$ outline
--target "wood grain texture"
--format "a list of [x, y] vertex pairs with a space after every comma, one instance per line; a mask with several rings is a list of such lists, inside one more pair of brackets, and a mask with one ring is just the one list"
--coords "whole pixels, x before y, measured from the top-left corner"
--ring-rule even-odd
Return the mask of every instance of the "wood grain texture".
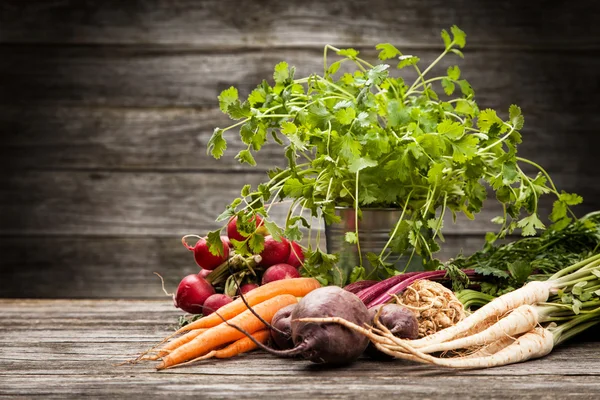
[[[161, 110], [137, 108], [67, 107], [48, 106], [27, 108], [11, 105], [0, 105], [0, 130], [2, 137], [0, 144], [0, 163], [15, 170], [32, 169], [138, 171], [252, 171], [259, 173], [272, 167], [285, 165], [284, 150], [269, 138], [269, 143], [256, 153], [257, 167], [241, 165], [233, 156], [246, 147], [239, 138], [238, 131], [234, 129], [225, 135], [229, 146], [221, 160], [217, 160], [206, 154], [207, 143], [215, 127], [228, 125], [232, 121], [217, 109], [177, 109]], [[538, 162], [553, 176], [566, 173], [596, 176], [593, 151], [600, 141], [593, 124], [597, 121], [600, 125], [600, 117], [596, 112], [580, 124], [577, 115], [526, 114], [526, 123], [522, 133], [525, 141], [519, 146], [519, 155]], [[526, 165], [522, 166], [529, 172], [534, 171]]]
[[[230, 120], [218, 110], [179, 110], [157, 111], [140, 109], [113, 109], [78, 107], [46, 107], [23, 110], [19, 107], [9, 106], [0, 106], [0, 130], [5, 131], [0, 147], [0, 163], [14, 170], [33, 169], [136, 171], [245, 171], [259, 173], [271, 168], [285, 165], [283, 149], [271, 141], [260, 152], [256, 153], [257, 167], [240, 164], [233, 156], [246, 147], [242, 143], [236, 130], [227, 135], [228, 149], [220, 160], [214, 160], [206, 151], [208, 140], [215, 126], [224, 126]], [[537, 162], [560, 181], [563, 174], [576, 175], [596, 175], [596, 169], [592, 163], [594, 143], [599, 142], [595, 130], [574, 123], [569, 126], [569, 118], [559, 118], [552, 130], [553, 137], [547, 128], [535, 128], [547, 125], [548, 121], [532, 116], [522, 132], [526, 139], [520, 147], [520, 155]], [[534, 169], [524, 164], [522, 168], [531, 173], [535, 173]]]
[[[157, 272], [164, 278], [166, 291], [173, 292], [183, 277], [199, 271], [190, 252], [184, 249], [178, 237], [136, 237], [132, 238], [118, 237], [0, 237], [0, 262], [3, 278], [0, 282], [0, 298], [164, 298], [160, 280], [153, 272]], [[484, 240], [482, 235], [469, 236], [448, 234], [442, 249], [436, 256], [444, 262], [460, 253], [469, 254], [481, 247]], [[325, 248], [324, 239], [320, 245]]]
[[2, 163], [14, 169], [67, 169], [145, 171], [196, 171], [200, 172], [244, 170], [262, 173], [267, 169], [284, 165], [284, 149], [275, 143], [266, 144], [256, 155], [257, 167], [240, 164], [234, 157], [240, 150], [247, 148], [241, 141], [236, 130], [227, 135], [228, 149], [220, 161], [207, 154], [207, 143], [215, 127], [231, 124], [231, 120], [218, 109], [199, 110], [187, 109], [154, 110], [130, 108], [48, 107], [25, 109], [13, 106], [0, 106], [0, 130], [5, 132], [0, 147], [0, 158]]
[[564, 397], [593, 398], [600, 390], [600, 357], [598, 353], [600, 342], [587, 335], [588, 341], [575, 340], [557, 348], [549, 355], [539, 360], [486, 370], [455, 371], [400, 361], [382, 363], [364, 359], [344, 368], [323, 369], [302, 360], [279, 359], [261, 352], [257, 352], [227, 360], [209, 360], [193, 366], [159, 372], [154, 371], [152, 363], [115, 367], [116, 363], [129, 359], [158, 341], [171, 332], [178, 313], [167, 301], [0, 300], [0, 397], [25, 398], [43, 394], [45, 398], [118, 397], [129, 396], [149, 398], [186, 397], [221, 398], [241, 398], [278, 397], [315, 399], [378, 398], [396, 396], [400, 387], [405, 398], [517, 398], [532, 399]]
[[[186, 47], [129, 47], [107, 46], [92, 47], [82, 46], [33, 46], [0, 46], [0, 83], [3, 88], [0, 99], [0, 104], [26, 105], [30, 107], [42, 104], [82, 106], [183, 107], [216, 107], [218, 93], [232, 85], [239, 87], [241, 95], [246, 95], [264, 79], [272, 80], [273, 66], [283, 60], [297, 67], [297, 77], [323, 72], [322, 49], [266, 49], [258, 50], [244, 49], [227, 52], [208, 52]], [[522, 107], [525, 115], [532, 114], [552, 118], [554, 113], [594, 118], [594, 104], [588, 101], [587, 93], [591, 95], [598, 80], [596, 71], [600, 66], [600, 61], [593, 51], [573, 51], [568, 53], [540, 51], [500, 50], [495, 51], [471, 50], [466, 47], [464, 61], [452, 54], [441, 62], [438, 71], [444, 71], [450, 65], [459, 64], [463, 77], [469, 80], [474, 89], [480, 107], [490, 107], [506, 112], [510, 104], [515, 103]], [[440, 45], [437, 49], [420, 49], [413, 52], [422, 59], [421, 64], [426, 65], [438, 56], [442, 49]], [[371, 48], [365, 48], [365, 57], [375, 63], [376, 54]], [[402, 70], [402, 76], [411, 81], [416, 77], [412, 70]]]
[[456, 24], [469, 34], [469, 42], [482, 47], [545, 47], [553, 50], [559, 47], [595, 47], [599, 46], [598, 14], [591, 1], [571, 2], [566, 8], [563, 2], [535, 0], [526, 2], [510, 1], [501, 2], [487, 1], [476, 4], [466, 0], [390, 1], [383, 0], [307, 1], [296, 0], [283, 2], [272, 0], [241, 2], [235, 0], [175, 1], [156, 0], [140, 2], [102, 1], [30, 1], [8, 0], [0, 4], [0, 41], [22, 43], [145, 44], [149, 43], [176, 44], [186, 43], [205, 48], [255, 47], [259, 48], [305, 46], [322, 46], [326, 43], [341, 45], [356, 45], [392, 42], [410, 46], [438, 45], [440, 29]]
[[[189, 233], [201, 234], [222, 226], [214, 220], [238, 194], [244, 184], [250, 184], [254, 187], [265, 179], [263, 175], [243, 172], [227, 173], [154, 173], [43, 171], [25, 171], [15, 175], [0, 177], [0, 205], [3, 211], [0, 229], [1, 235], [78, 235], [87, 236], [120, 235], [127, 237], [137, 235], [179, 237]], [[482, 234], [498, 227], [488, 221], [501, 213], [500, 202], [490, 199], [473, 221], [459, 216], [455, 225], [451, 223], [450, 214], [444, 228], [446, 233]], [[581, 194], [590, 197], [590, 201], [576, 208], [579, 215], [598, 207], [599, 191], [594, 177], [566, 174], [562, 176], [556, 175], [556, 183], [565, 190], [587, 188]], [[277, 223], [283, 224], [289, 207], [287, 203], [281, 203], [272, 207], [270, 214]], [[551, 197], [547, 196], [542, 199], [539, 211], [543, 217], [551, 212]], [[318, 226], [315, 218], [314, 227]]]
[[[475, 89], [480, 106], [498, 109], [503, 116], [512, 102], [521, 105], [526, 121], [519, 155], [533, 159], [547, 169], [560, 189], [578, 192], [587, 200], [578, 213], [600, 208], [595, 150], [600, 142], [596, 127], [600, 125], [600, 117], [594, 100], [597, 96], [600, 37], [599, 13], [590, 1], [473, 2], [465, 0], [407, 0], [255, 1], [217, 0], [79, 1], [61, 0], [1, 1], [0, 7], [0, 167], [4, 172], [0, 177], [0, 268], [7, 272], [0, 283], [0, 296], [152, 297], [162, 295], [152, 270], [165, 271], [172, 286], [193, 265], [177, 241], [184, 233], [203, 233], [218, 226], [213, 220], [246, 183], [256, 184], [264, 179], [264, 170], [284, 161], [278, 148], [268, 145], [258, 156], [258, 168], [241, 167], [233, 158], [242, 145], [231, 131], [228, 153], [218, 162], [206, 155], [206, 143], [214, 127], [230, 123], [216, 108], [219, 91], [235, 84], [244, 96], [264, 78], [271, 79], [273, 66], [283, 59], [298, 66], [299, 75], [322, 70], [323, 44], [358, 47], [368, 60], [375, 60], [374, 44], [387, 41], [430, 62], [441, 50], [440, 30], [456, 23], [468, 33], [465, 61], [453, 57], [439, 67], [440, 71], [457, 62]], [[454, 240], [444, 248], [450, 255], [462, 248], [473, 250], [481, 244], [483, 232], [496, 228], [487, 221], [500, 211], [492, 205], [472, 223], [446, 224], [446, 236]], [[86, 387], [98, 387], [103, 378], [95, 382], [73, 381], [73, 390], [82, 395]], [[61, 397], [65, 390], [49, 383], [48, 397]], [[285, 209], [275, 209], [275, 219], [281, 222]], [[540, 212], [547, 215], [550, 205], [545, 200]], [[155, 389], [166, 382], [153, 382]]]

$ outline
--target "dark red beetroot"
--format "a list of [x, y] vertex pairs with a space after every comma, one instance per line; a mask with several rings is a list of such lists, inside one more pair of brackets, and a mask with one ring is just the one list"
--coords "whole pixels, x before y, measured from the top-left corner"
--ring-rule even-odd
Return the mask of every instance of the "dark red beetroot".
[[348, 364], [356, 360], [364, 352], [370, 340], [363, 335], [336, 323], [323, 323], [303, 322], [299, 319], [308, 318], [340, 317], [361, 326], [369, 323], [369, 313], [366, 307], [357, 296], [336, 286], [327, 286], [314, 290], [302, 298], [291, 313], [291, 331], [294, 347], [286, 350], [275, 350], [264, 345], [259, 342], [255, 342], [260, 347], [275, 355], [286, 357], [301, 356], [315, 363], [334, 365]]
[[223, 306], [233, 301], [232, 298], [224, 294], [220, 294], [216, 293], [218, 294], [213, 294], [206, 299], [203, 305], [202, 312], [204, 316], [211, 314], [216, 311]]
[[[242, 233], [238, 231], [237, 227], [237, 223], [238, 217], [234, 215], [229, 221], [227, 227], [227, 235], [229, 239], [233, 239], [239, 241], [243, 241], [247, 238]], [[254, 218], [257, 229], [262, 223], [262, 217], [257, 216]]]
[[279, 310], [272, 318], [271, 325], [276, 329], [271, 329], [270, 333], [272, 340], [279, 349], [290, 349], [294, 347], [294, 343], [291, 336], [291, 315], [297, 304], [291, 304]]
[[[393, 335], [405, 339], [418, 339], [418, 321], [414, 313], [405, 307], [394, 303], [379, 305], [369, 308], [370, 324], [375, 325], [375, 319], [380, 309], [381, 309], [377, 320], [383, 325], [390, 330]], [[393, 357], [379, 351], [372, 342], [370, 343], [365, 353], [373, 359], [382, 360], [391, 360]]]
[[289, 258], [291, 246], [288, 240], [282, 237], [281, 241], [277, 241], [270, 235], [265, 237], [264, 248], [260, 255], [262, 259], [259, 265], [263, 267], [269, 267], [276, 264], [286, 263]]
[[252, 290], [258, 287], [259, 287], [259, 285], [255, 283], [248, 283], [244, 284], [239, 288], [238, 293], [246, 295], [244, 294], [246, 294]]
[[300, 353], [303, 357], [315, 363], [334, 364], [347, 364], [357, 360], [367, 347], [369, 340], [366, 336], [335, 323], [319, 324], [297, 321], [302, 318], [340, 317], [361, 326], [369, 322], [369, 313], [366, 307], [357, 296], [336, 286], [328, 286], [314, 290], [301, 299], [291, 314], [292, 338], [294, 342], [296, 351]]
[[207, 298], [214, 294], [215, 292], [214, 288], [207, 281], [196, 274], [191, 274], [182, 279], [173, 297], [175, 307], [192, 314], [198, 314], [202, 313], [202, 307]]
[[287, 259], [287, 264], [291, 265], [297, 269], [301, 267], [303, 263], [305, 258], [302, 249], [299, 244], [295, 242], [291, 242], [290, 254], [288, 260]]
[[[194, 235], [187, 235], [182, 238], [182, 243], [188, 250], [193, 251], [196, 263], [202, 268], [208, 270], [213, 270], [229, 258], [230, 249], [228, 244], [221, 238], [223, 246], [223, 254], [217, 255], [212, 254], [209, 250], [209, 245], [207, 239]], [[192, 247], [187, 244], [186, 239], [189, 237], [197, 237], [198, 239], [197, 243]]]
[[270, 266], [263, 274], [262, 281], [263, 285], [267, 283], [279, 280], [286, 279], [295, 278], [299, 278], [300, 274], [296, 268], [288, 264], [282, 263]]

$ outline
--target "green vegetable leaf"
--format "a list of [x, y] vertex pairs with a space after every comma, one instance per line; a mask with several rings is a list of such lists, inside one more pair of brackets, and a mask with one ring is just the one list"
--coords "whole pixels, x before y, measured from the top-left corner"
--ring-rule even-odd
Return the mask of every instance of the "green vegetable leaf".
[[520, 285], [524, 283], [531, 274], [533, 270], [533, 266], [528, 262], [521, 260], [520, 261], [516, 261], [508, 264], [508, 269], [513, 279]]
[[356, 266], [355, 266], [352, 271], [350, 275], [350, 283], [353, 283], [362, 280], [364, 280], [366, 272], [364, 267]]
[[251, 186], [252, 185], [247, 184], [245, 185], [244, 185], [241, 191], [241, 196], [244, 197], [248, 196], [250, 194]]
[[290, 74], [289, 67], [287, 62], [280, 62], [275, 66], [274, 71], [273, 77], [275, 82], [278, 84], [282, 84], [286, 82], [290, 76]]
[[346, 232], [345, 235], [345, 241], [352, 244], [356, 244], [358, 241], [358, 239], [355, 232]]
[[446, 78], [442, 78], [441, 83], [441, 84], [446, 95], [452, 95], [455, 89], [455, 85], [454, 84], [451, 80]]
[[571, 206], [580, 204], [583, 202], [583, 198], [580, 196], [576, 194], [572, 193], [569, 193], [562, 191], [559, 197], [559, 200], [565, 202], [566, 204]]
[[458, 81], [462, 94], [467, 97], [470, 97], [474, 95], [474, 92], [470, 84], [467, 80], [462, 79]]
[[253, 254], [259, 254], [263, 251], [265, 238], [264, 236], [258, 233], [254, 233], [249, 237], [248, 242], [247, 242], [250, 249]]
[[235, 159], [239, 161], [241, 163], [246, 163], [252, 166], [256, 166], [256, 162], [254, 158], [249, 150], [245, 149], [246, 150], [241, 150], [235, 157]]
[[304, 186], [298, 179], [294, 178], [289, 178], [285, 183], [283, 187], [283, 191], [286, 196], [293, 198], [297, 198], [301, 197], [304, 189]]
[[252, 116], [251, 110], [249, 102], [240, 103], [240, 102], [236, 100], [229, 105], [227, 109], [228, 114], [232, 119], [237, 120], [245, 118]]
[[486, 133], [490, 131], [494, 125], [497, 125], [499, 130], [502, 125], [503, 125], [503, 121], [498, 117], [495, 110], [489, 109], [480, 112], [477, 123], [482, 132]]
[[224, 249], [223, 244], [221, 238], [221, 229], [213, 231], [209, 232], [207, 236], [207, 241], [209, 245], [209, 252], [214, 255], [224, 255]]
[[303, 235], [299, 227], [295, 226], [291, 226], [285, 229], [285, 235], [289, 240], [298, 242], [302, 240]]
[[446, 49], [448, 49], [451, 45], [452, 40], [449, 33], [444, 29], [441, 32], [441, 36], [442, 38]]
[[379, 60], [385, 60], [397, 57], [397, 56], [401, 55], [401, 53], [396, 47], [389, 43], [382, 43], [377, 45], [376, 44], [376, 49], [381, 51], [380, 52], [378, 56]]
[[340, 137], [338, 145], [339, 147], [339, 152], [341, 156], [348, 160], [353, 160], [354, 158], [359, 156], [361, 152], [362, 146], [359, 142], [354, 139], [351, 134], [348, 134]]
[[336, 119], [343, 125], [348, 125], [352, 123], [356, 116], [356, 112], [354, 108], [343, 108], [336, 112], [335, 115]]
[[378, 162], [370, 159], [371, 158], [365, 157], [359, 157], [361, 158], [357, 158], [350, 164], [349, 168], [349, 172], [354, 174], [357, 172], [369, 167], [374, 167], [378, 165]]
[[210, 153], [215, 159], [219, 159], [224, 153], [227, 147], [226, 141], [223, 137], [223, 133], [224, 133], [223, 129], [215, 128], [214, 132], [208, 142], [207, 153]]
[[238, 100], [238, 91], [235, 87], [231, 87], [223, 91], [222, 91], [218, 97], [220, 110], [227, 114], [229, 106]]
[[346, 49], [341, 49], [336, 52], [338, 55], [350, 58], [351, 59], [356, 59], [359, 53], [360, 52], [352, 48], [348, 48]]
[[420, 58], [415, 56], [409, 55], [404, 55], [399, 57], [400, 62], [397, 64], [397, 68], [400, 69], [410, 66], [417, 65], [420, 60]]
[[447, 72], [448, 77], [453, 80], [456, 81], [460, 79], [461, 71], [459, 67], [457, 66], [450, 66], [452, 67], [448, 67]]
[[485, 276], [494, 276], [498, 278], [509, 278], [509, 274], [505, 271], [490, 265], [486, 265], [484, 266], [479, 266], [475, 268], [475, 272], [479, 274], [481, 274]]
[[524, 124], [524, 117], [522, 116], [520, 107], [517, 106], [513, 104], [509, 108], [509, 117], [513, 126], [518, 130], [522, 129]]
[[531, 214], [531, 215], [520, 220], [517, 224], [518, 227], [522, 228], [522, 232], [523, 236], [534, 236], [536, 233], [536, 229], [544, 229], [545, 227], [544, 225], [537, 215], [538, 214]]
[[464, 48], [466, 44], [466, 36], [465, 32], [464, 32], [455, 25], [451, 27], [451, 31], [453, 36], [453, 40], [460, 48]]
[[297, 131], [297, 126], [291, 122], [285, 121], [281, 123], [281, 133], [288, 135], [291, 134], [295, 134]]
[[341, 62], [339, 61], [337, 61], [331, 64], [330, 65], [327, 70], [327, 75], [333, 75], [338, 71], [341, 66]]
[[462, 137], [465, 131], [465, 127], [461, 124], [459, 122], [453, 121], [449, 119], [445, 119], [436, 126], [436, 131], [441, 134], [452, 140], [456, 140]]
[[260, 104], [263, 104], [266, 100], [266, 91], [261, 87], [254, 89], [250, 94], [248, 98], [248, 102], [250, 106], [254, 107]]
[[283, 232], [281, 228], [274, 222], [265, 219], [264, 218], [263, 223], [269, 233], [277, 242], [281, 242], [283, 234]]

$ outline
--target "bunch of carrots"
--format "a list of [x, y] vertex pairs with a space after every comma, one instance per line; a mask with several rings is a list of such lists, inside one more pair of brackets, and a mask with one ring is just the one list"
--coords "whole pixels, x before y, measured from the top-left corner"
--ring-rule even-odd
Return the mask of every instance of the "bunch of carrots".
[[253, 350], [259, 345], [233, 326], [240, 328], [252, 335], [255, 340], [263, 344], [267, 343], [271, 332], [265, 323], [270, 323], [273, 317], [281, 308], [297, 303], [297, 298], [302, 297], [321, 286], [315, 278], [294, 278], [270, 282], [255, 289], [245, 295], [222, 307], [218, 311], [203, 317], [179, 329], [173, 334], [167, 337], [156, 346], [139, 356], [135, 361], [146, 360], [161, 361], [156, 368], [160, 370], [190, 363], [209, 358], [227, 358]]

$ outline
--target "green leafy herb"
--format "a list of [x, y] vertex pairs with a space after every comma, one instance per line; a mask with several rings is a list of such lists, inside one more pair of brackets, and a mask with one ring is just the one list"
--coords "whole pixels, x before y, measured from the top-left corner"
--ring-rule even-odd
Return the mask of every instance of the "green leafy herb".
[[[288, 166], [270, 172], [268, 178], [256, 191], [245, 191], [237, 203], [230, 205], [220, 218], [235, 214], [260, 215], [271, 222], [263, 202], [276, 196], [290, 204], [285, 228], [278, 230], [270, 222], [266, 225], [269, 232], [295, 239], [303, 237], [297, 217], [303, 211], [330, 224], [339, 219], [334, 213], [334, 206], [354, 207], [357, 222], [364, 207], [394, 207], [403, 212], [382, 253], [369, 256], [368, 261], [389, 276], [397, 272], [392, 266], [394, 258], [414, 254], [421, 256], [427, 268], [435, 268], [439, 263], [433, 258], [443, 237], [441, 220], [444, 215], [462, 213], [472, 220], [482, 208], [490, 187], [505, 211], [498, 219], [500, 231], [488, 237], [491, 243], [521, 228], [523, 235], [533, 236], [546, 229], [537, 207], [540, 196], [549, 192], [557, 197], [551, 217], [553, 233], [565, 229], [573, 219], [568, 208], [580, 202], [580, 196], [558, 192], [547, 173], [535, 163], [516, 156], [524, 120], [520, 107], [513, 105], [505, 112], [489, 109], [480, 110], [472, 87], [464, 78], [459, 66], [453, 65], [437, 75], [433, 74], [440, 61], [446, 57], [463, 57], [462, 49], [466, 46], [466, 34], [455, 25], [448, 30], [442, 31], [443, 51], [430, 65], [422, 65], [419, 56], [403, 53], [390, 43], [377, 44], [379, 63], [373, 64], [361, 58], [357, 50], [324, 46], [323, 72], [297, 78], [293, 67], [284, 62], [275, 65], [272, 84], [264, 80], [244, 99], [239, 99], [236, 88], [225, 89], [218, 98], [221, 110], [238, 122], [224, 129], [216, 129], [208, 144], [209, 152], [216, 158], [221, 157], [226, 149], [225, 133], [237, 127], [246, 147], [235, 156], [242, 164], [257, 165], [253, 153], [260, 150], [270, 137], [283, 148]], [[305, 272], [323, 281], [338, 283], [359, 278], [367, 256], [362, 254], [355, 273], [338, 269], [332, 257], [310, 242]], [[517, 264], [510, 264], [514, 268], [486, 266], [485, 272], [499, 278], [510, 276], [519, 281], [523, 277]], [[248, 231], [250, 237], [244, 244], [255, 250], [261, 247], [260, 238]], [[346, 233], [346, 241], [359, 248], [361, 239], [356, 231]], [[532, 177], [525, 174], [521, 168], [524, 163], [537, 167], [541, 173]], [[409, 83], [400, 74], [406, 69], [412, 69], [418, 76]], [[353, 72], [339, 73], [342, 63], [356, 66]], [[330, 61], [332, 51], [336, 59]]]

